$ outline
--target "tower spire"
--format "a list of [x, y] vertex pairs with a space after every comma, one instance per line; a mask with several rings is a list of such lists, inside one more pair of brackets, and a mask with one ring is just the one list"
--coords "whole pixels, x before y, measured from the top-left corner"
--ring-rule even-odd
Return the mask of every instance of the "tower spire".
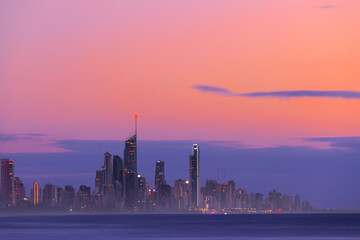
[[134, 115], [135, 121], [135, 134], [137, 138], [137, 121], [138, 115], [136, 114]]

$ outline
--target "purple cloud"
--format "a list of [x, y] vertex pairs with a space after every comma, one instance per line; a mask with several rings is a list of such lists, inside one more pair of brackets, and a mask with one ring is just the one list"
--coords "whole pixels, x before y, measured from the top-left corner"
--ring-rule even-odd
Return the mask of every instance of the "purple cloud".
[[360, 137], [358, 136], [353, 136], [351, 137], [330, 137], [310, 138], [306, 138], [302, 139], [305, 141], [318, 142], [327, 142], [332, 147], [338, 148], [349, 149], [357, 151], [360, 151]]
[[343, 90], [331, 91], [306, 90], [282, 91], [262, 92], [240, 93], [235, 93], [223, 88], [204, 85], [194, 85], [193, 88], [202, 92], [208, 92], [217, 94], [222, 96], [239, 97], [250, 97], [254, 98], [261, 97], [286, 98], [314, 97], [319, 98], [333, 98], [354, 99], [360, 99], [360, 92], [356, 91]]
[[30, 134], [8, 134], [0, 133], [0, 142], [18, 141], [23, 140], [32, 140], [36, 138], [45, 136], [45, 134], [36, 134], [38, 133]]
[[193, 88], [198, 90], [200, 91], [207, 92], [211, 92], [223, 95], [232, 95], [233, 93], [228, 90], [227, 89], [213, 86], [201, 85], [197, 85], [193, 86]]
[[335, 5], [322, 5], [320, 6], [319, 7], [319, 8], [324, 9], [333, 9], [338, 7]]

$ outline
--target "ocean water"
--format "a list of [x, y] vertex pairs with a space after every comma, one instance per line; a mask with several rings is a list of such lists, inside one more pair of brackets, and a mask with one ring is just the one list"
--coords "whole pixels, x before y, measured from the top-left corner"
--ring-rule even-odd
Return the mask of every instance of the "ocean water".
[[360, 239], [360, 214], [302, 214], [264, 215], [260, 214], [244, 215], [189, 215], [153, 214], [135, 215], [118, 214], [102, 215], [69, 215], [17, 216], [0, 216], [0, 240], [34, 239], [39, 240], [49, 239], [54, 240], [75, 239], [98, 240], [109, 239], [113, 240], [118, 239], [179, 239], [249, 239], [253, 240], [264, 239], [268, 240], [279, 239], [337, 239]]

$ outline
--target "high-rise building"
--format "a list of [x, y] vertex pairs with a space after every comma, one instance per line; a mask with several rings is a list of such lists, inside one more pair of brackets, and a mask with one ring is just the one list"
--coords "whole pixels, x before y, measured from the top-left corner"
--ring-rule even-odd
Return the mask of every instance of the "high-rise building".
[[14, 173], [14, 163], [8, 159], [1, 159], [1, 198], [3, 202], [4, 202], [6, 206], [11, 206], [15, 205], [15, 203], [13, 197], [14, 191], [13, 193]]
[[311, 207], [309, 202], [307, 201], [303, 201], [302, 204], [302, 211], [306, 213], [306, 212], [310, 212], [313, 211], [313, 208]]
[[124, 179], [123, 176], [124, 175], [123, 170], [123, 161], [120, 156], [114, 155], [113, 158], [113, 181], [117, 181], [121, 184], [123, 184]]
[[176, 180], [174, 184], [174, 194], [175, 204], [174, 208], [177, 210], [185, 210], [187, 206], [186, 205], [187, 192], [186, 191], [186, 181], [181, 179], [177, 180]]
[[14, 205], [20, 205], [23, 200], [24, 200], [25, 196], [25, 189], [24, 185], [20, 179], [18, 178], [20, 177], [14, 177], [14, 181], [13, 188], [14, 188], [13, 195], [13, 199]]
[[57, 205], [58, 207], [62, 207], [63, 206], [64, 194], [64, 189], [59, 186], [56, 186], [56, 199]]
[[230, 200], [230, 208], [235, 208], [236, 191], [236, 185], [235, 181], [231, 180], [228, 183], [230, 194], [231, 195]]
[[300, 196], [298, 195], [295, 196], [294, 206], [294, 210], [296, 213], [300, 213], [301, 211], [301, 203]]
[[191, 187], [191, 200], [192, 208], [196, 208], [200, 207], [200, 152], [199, 145], [197, 144], [193, 144], [192, 151], [192, 155], [189, 156], [189, 166], [190, 174], [189, 179]]
[[282, 206], [281, 205], [282, 194], [274, 189], [275, 190], [273, 190], [269, 192], [268, 203], [268, 208], [274, 211], [281, 211]]
[[256, 193], [255, 196], [255, 205], [256, 211], [263, 211], [264, 207], [264, 201], [263, 194], [259, 193]]
[[137, 205], [138, 189], [138, 184], [137, 161], [137, 115], [135, 115], [135, 134], [127, 140], [125, 141], [124, 156], [124, 162], [125, 184], [125, 210], [131, 211], [135, 209]]
[[125, 204], [124, 208], [129, 211], [133, 211], [137, 205], [138, 185], [138, 177], [136, 173], [129, 172], [125, 174]]
[[247, 192], [243, 189], [241, 188], [237, 190], [236, 207], [237, 208], [241, 211], [243, 212], [248, 210], [251, 206], [249, 206], [249, 200]]
[[206, 182], [205, 186], [203, 199], [204, 201], [204, 208], [209, 209], [220, 210], [221, 208], [221, 185], [217, 180], [208, 179]]
[[51, 184], [47, 184], [44, 186], [43, 195], [43, 203], [45, 206], [52, 207], [56, 206], [57, 201], [56, 200], [56, 189], [55, 185]]
[[159, 205], [161, 192], [161, 186], [166, 184], [165, 176], [164, 161], [162, 161], [158, 160], [157, 162], [156, 160], [155, 175], [154, 187], [155, 189], [155, 201], [156, 205]]
[[84, 186], [86, 185], [81, 185], [79, 188], [78, 193], [78, 197], [79, 207], [84, 210], [89, 208], [90, 206], [90, 187]]
[[102, 195], [104, 194], [105, 186], [105, 168], [103, 168], [96, 171], [95, 184], [95, 194], [99, 194]]
[[139, 175], [138, 176], [138, 209], [141, 211], [145, 210], [145, 201], [148, 194], [148, 189], [146, 189], [146, 182], [145, 178]]
[[137, 173], [137, 137], [135, 133], [134, 135], [127, 140], [125, 141], [124, 158], [124, 167], [125, 173]]
[[41, 202], [42, 198], [41, 189], [38, 181], [36, 181], [33, 183], [33, 187], [31, 191], [31, 202], [33, 206], [38, 206]]
[[221, 208], [222, 209], [229, 209], [231, 206], [231, 191], [230, 187], [227, 184], [223, 183], [225, 184], [221, 184], [220, 188], [221, 196], [220, 200]]
[[118, 202], [119, 201], [123, 199], [124, 191], [124, 179], [123, 162], [120, 156], [114, 155], [113, 158], [113, 181], [115, 193], [115, 198]]
[[288, 195], [283, 195], [281, 199], [281, 211], [286, 212], [290, 212], [292, 210], [293, 202], [293, 197]]
[[106, 190], [110, 189], [113, 182], [113, 157], [111, 153], [109, 152], [105, 152], [104, 156], [104, 160], [105, 178], [105, 188]]
[[160, 187], [159, 204], [160, 209], [163, 210], [170, 210], [172, 207], [172, 196], [173, 198], [172, 191], [173, 193], [172, 188], [170, 185], [166, 184], [162, 184]]
[[158, 191], [161, 184], [166, 184], [165, 179], [164, 165], [164, 161], [162, 161], [158, 160], [157, 162], [156, 160], [155, 176], [155, 180], [154, 184], [155, 188], [155, 191]]
[[65, 187], [63, 201], [63, 207], [66, 209], [70, 210], [74, 209], [75, 195], [75, 190], [73, 186], [71, 185], [66, 185]]

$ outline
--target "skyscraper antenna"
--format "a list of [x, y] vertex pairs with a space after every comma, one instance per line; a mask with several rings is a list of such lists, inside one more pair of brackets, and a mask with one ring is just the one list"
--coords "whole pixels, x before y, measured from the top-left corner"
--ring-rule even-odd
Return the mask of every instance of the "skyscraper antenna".
[[134, 117], [135, 119], [135, 134], [137, 138], [137, 120], [138, 116], [136, 113]]

